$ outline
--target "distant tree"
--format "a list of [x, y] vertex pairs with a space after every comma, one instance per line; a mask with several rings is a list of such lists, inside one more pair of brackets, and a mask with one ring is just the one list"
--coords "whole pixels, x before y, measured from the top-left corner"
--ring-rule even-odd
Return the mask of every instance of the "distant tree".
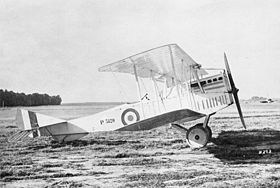
[[51, 103], [52, 105], [56, 105], [61, 104], [62, 101], [60, 96], [58, 95], [56, 96], [52, 96], [51, 99]]
[[26, 95], [25, 93], [14, 93], [16, 92], [0, 89], [0, 103], [1, 107], [4, 103], [5, 106], [30, 106], [49, 105], [60, 105], [62, 101], [61, 97], [58, 95], [54, 96], [50, 96], [47, 94], [41, 94], [37, 93], [29, 94]]

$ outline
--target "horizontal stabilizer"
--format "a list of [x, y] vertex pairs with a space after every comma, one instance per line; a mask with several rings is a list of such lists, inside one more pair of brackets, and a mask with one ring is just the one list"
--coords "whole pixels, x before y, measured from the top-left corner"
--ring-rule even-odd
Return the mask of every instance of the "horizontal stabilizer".
[[42, 136], [47, 136], [51, 135], [54, 139], [61, 142], [64, 141], [70, 141], [78, 139], [88, 134], [88, 132], [80, 127], [71, 123], [67, 122], [63, 122], [63, 123], [54, 124], [40, 128], [41, 137]]

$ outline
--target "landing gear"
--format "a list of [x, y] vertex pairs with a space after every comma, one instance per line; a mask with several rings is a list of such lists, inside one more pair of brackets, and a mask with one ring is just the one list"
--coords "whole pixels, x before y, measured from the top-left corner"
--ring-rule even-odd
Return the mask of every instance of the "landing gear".
[[[205, 128], [206, 131], [209, 138], [209, 141], [212, 137], [212, 132], [211, 128], [207, 125]], [[203, 123], [199, 123], [199, 124], [194, 125], [197, 126], [204, 128], [203, 127]]]
[[186, 140], [190, 147], [193, 148], [200, 148], [205, 146], [212, 137], [212, 133], [211, 128], [207, 125], [212, 114], [206, 116], [204, 123], [201, 123], [197, 124], [189, 129], [186, 134]]
[[198, 124], [192, 127], [187, 131], [187, 136], [186, 134], [187, 140], [186, 138], [187, 142], [191, 148], [200, 148], [206, 146], [209, 140], [209, 135], [208, 131], [203, 127]]
[[170, 124], [170, 127], [178, 130], [184, 134], [186, 134], [186, 140], [188, 144], [191, 148], [201, 148], [207, 145], [207, 144], [212, 137], [212, 133], [211, 129], [208, 125], [209, 120], [211, 115], [213, 115], [214, 114], [210, 114], [208, 115], [207, 115], [204, 121], [204, 123], [199, 123], [189, 129], [187, 129], [184, 127], [178, 124], [174, 123]]

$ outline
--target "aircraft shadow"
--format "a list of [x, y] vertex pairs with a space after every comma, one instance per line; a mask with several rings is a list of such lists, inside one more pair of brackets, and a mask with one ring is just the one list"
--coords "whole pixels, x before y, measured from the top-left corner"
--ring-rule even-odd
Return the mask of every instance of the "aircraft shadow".
[[89, 139], [87, 140], [77, 140], [60, 143], [61, 142], [55, 141], [56, 140], [51, 141], [51, 146], [52, 148], [56, 148], [68, 146], [76, 147], [80, 147], [92, 145], [101, 145], [114, 146], [121, 145], [129, 143], [133, 144], [138, 143], [139, 143], [139, 141], [135, 141], [117, 140], [103, 140]]
[[236, 164], [264, 163], [275, 164], [280, 164], [280, 131], [271, 129], [254, 129], [256, 130], [242, 131], [228, 131], [222, 132], [215, 138], [211, 140], [214, 144], [207, 147], [208, 152], [214, 154], [214, 156], [218, 158], [225, 163]]

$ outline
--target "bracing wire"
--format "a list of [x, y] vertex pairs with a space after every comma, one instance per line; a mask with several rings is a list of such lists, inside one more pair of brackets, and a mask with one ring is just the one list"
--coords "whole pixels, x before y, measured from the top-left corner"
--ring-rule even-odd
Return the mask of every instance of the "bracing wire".
[[192, 104], [191, 95], [192, 91], [190, 86], [191, 80], [191, 64], [190, 66], [189, 77], [188, 90], [189, 90], [188, 95], [189, 101], [192, 108]]
[[145, 93], [148, 93], [144, 83], [141, 77], [139, 78], [143, 87], [145, 91]]
[[[164, 102], [164, 99], [162, 95], [164, 94], [161, 94], [161, 91], [160, 93], [159, 88], [156, 82], [157, 81], [154, 81], [155, 89], [156, 87], [156, 92], [157, 92], [159, 96], [161, 101], [164, 108], [164, 110], [166, 110]], [[162, 93], [163, 93], [163, 92], [162, 91]]]
[[[194, 108], [197, 109], [197, 105], [196, 102], [193, 91], [191, 93], [194, 104]], [[192, 79], [195, 80], [193, 73], [192, 71], [191, 73]], [[192, 70], [192, 69], [191, 68], [191, 70]]]
[[119, 80], [113, 71], [112, 70], [112, 74], [115, 80], [119, 86], [120, 88], [120, 93], [124, 99], [124, 101], [127, 101], [128, 97], [128, 96], [121, 84]]
[[173, 90], [174, 86], [173, 87], [172, 86], [170, 90], [169, 88], [169, 91], [165, 98], [167, 99], [171, 94]]

